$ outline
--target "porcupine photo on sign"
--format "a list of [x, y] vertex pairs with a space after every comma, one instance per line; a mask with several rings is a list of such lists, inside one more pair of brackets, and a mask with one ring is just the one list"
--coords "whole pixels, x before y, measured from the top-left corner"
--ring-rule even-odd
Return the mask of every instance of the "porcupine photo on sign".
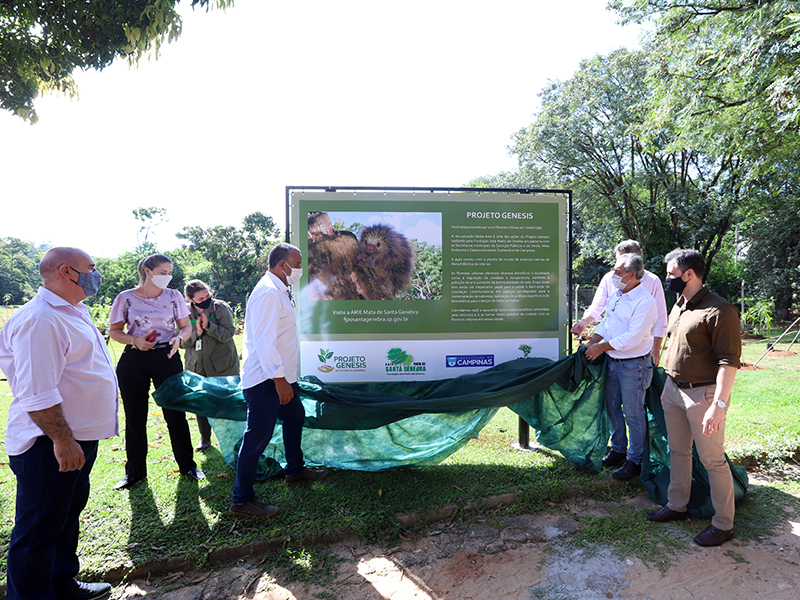
[[[431, 274], [414, 272], [420, 268], [415, 264], [420, 248], [427, 254], [441, 252], [441, 213], [373, 213], [331, 211], [308, 213], [308, 300], [359, 300], [422, 299], [435, 298], [430, 289]], [[437, 265], [439, 282], [441, 279], [441, 261]], [[423, 270], [431, 262], [426, 260]]]

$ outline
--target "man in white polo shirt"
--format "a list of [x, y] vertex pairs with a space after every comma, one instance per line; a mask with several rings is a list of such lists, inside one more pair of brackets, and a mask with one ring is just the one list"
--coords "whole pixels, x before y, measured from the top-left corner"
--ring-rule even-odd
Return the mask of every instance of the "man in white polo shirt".
[[106, 345], [81, 301], [97, 292], [102, 279], [90, 256], [79, 249], [59, 247], [48, 251], [40, 262], [39, 269], [44, 281], [36, 297], [17, 311], [0, 330], [0, 368], [8, 379], [13, 397], [9, 410], [5, 442], [11, 468], [17, 478], [16, 515], [8, 552], [7, 599], [14, 600], [98, 600], [110, 595], [111, 586], [106, 583], [82, 583], [74, 579], [80, 570], [77, 552], [80, 514], [89, 499], [89, 476], [97, 454], [98, 440], [118, 435], [117, 379]]
[[[644, 272], [643, 259], [637, 254], [622, 254], [616, 261], [612, 275], [612, 282], [616, 290], [609, 298], [604, 319], [598, 326], [587, 347], [586, 356], [591, 361], [606, 353], [609, 361], [606, 394], [609, 409], [612, 452], [624, 457], [622, 464], [611, 476], [617, 480], [628, 480], [640, 474], [647, 433], [647, 424], [645, 408], [645, 393], [652, 380], [653, 364], [651, 353], [653, 345], [653, 331], [657, 318], [656, 301], [641, 283]], [[621, 404], [623, 410], [618, 414], [611, 408]], [[626, 432], [626, 423], [630, 433], [630, 448]]]

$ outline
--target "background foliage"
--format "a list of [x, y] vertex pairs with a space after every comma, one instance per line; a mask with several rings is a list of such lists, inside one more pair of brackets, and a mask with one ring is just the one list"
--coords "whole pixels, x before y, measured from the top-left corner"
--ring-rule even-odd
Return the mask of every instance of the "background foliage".
[[[65, 0], [41, 2], [30, 0], [18, 0], [11, 2], [0, 2], [0, 107], [34, 123], [38, 120], [33, 102], [40, 93], [53, 92], [76, 96], [77, 88], [72, 75], [75, 69], [103, 69], [119, 58], [126, 58], [133, 65], [144, 56], [158, 56], [161, 45], [180, 37], [182, 22], [176, 8], [179, 0]], [[232, 0], [192, 0], [192, 6], [227, 8]]]
[[4, 304], [21, 304], [32, 298], [41, 282], [41, 277], [38, 271], [38, 263], [47, 248], [43, 247], [37, 247], [30, 243], [13, 237], [0, 238], [0, 301]]

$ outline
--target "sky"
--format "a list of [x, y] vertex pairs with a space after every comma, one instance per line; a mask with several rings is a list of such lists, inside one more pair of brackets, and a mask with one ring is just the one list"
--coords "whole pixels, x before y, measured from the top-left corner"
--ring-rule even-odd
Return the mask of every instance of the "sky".
[[350, 211], [327, 211], [334, 226], [338, 220], [343, 221], [343, 229], [349, 229], [352, 224], [359, 223], [366, 226], [380, 224], [389, 225], [410, 239], [415, 239], [433, 246], [442, 246], [442, 213], [401, 212], [381, 212], [373, 213]]
[[17, 237], [36, 244], [80, 246], [95, 257], [112, 257], [135, 248], [139, 226], [132, 213], [133, 208], [155, 206], [166, 208], [168, 222], [158, 226], [152, 238], [164, 252], [184, 243], [173, 235], [186, 226], [242, 225], [244, 216], [259, 210], [285, 225], [285, 186], [459, 187], [477, 177], [515, 169], [517, 161], [507, 153], [512, 134], [532, 122], [541, 89], [552, 79], [569, 79], [583, 59], [638, 44], [639, 29], [618, 26], [602, 0], [509, 0], [301, 1], [238, 0], [228, 11], [192, 11], [188, 1], [182, 2], [183, 32], [178, 40], [164, 47], [159, 60], [144, 60], [134, 70], [122, 60], [101, 72], [76, 72], [80, 100], [49, 96], [37, 100], [38, 124], [31, 126], [4, 110], [0, 116], [0, 237]]

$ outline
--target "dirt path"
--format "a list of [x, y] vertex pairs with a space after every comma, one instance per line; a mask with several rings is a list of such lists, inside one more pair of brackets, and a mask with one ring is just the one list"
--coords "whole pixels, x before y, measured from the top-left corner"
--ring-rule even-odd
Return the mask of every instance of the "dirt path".
[[[433, 527], [420, 539], [407, 541], [390, 550], [363, 545], [356, 540], [344, 540], [330, 546], [328, 552], [339, 559], [333, 565], [335, 575], [325, 588], [298, 582], [286, 584], [260, 569], [256, 558], [210, 574], [190, 573], [147, 581], [136, 581], [116, 587], [114, 598], [132, 599], [145, 595], [162, 600], [310, 600], [314, 599], [331, 600], [530, 600], [590, 600], [612, 598], [631, 600], [755, 599], [796, 600], [800, 595], [800, 517], [788, 519], [773, 538], [745, 544], [734, 540], [717, 548], [700, 548], [682, 530], [675, 528], [676, 536], [686, 538], [686, 551], [679, 555], [665, 575], [637, 559], [617, 557], [610, 549], [600, 548], [593, 552], [567, 544], [579, 531], [573, 514], [607, 514], [620, 505], [577, 501], [566, 515], [531, 515], [498, 518], [491, 527], [488, 523]], [[655, 507], [643, 491], [627, 502], [635, 510]], [[699, 532], [706, 522], [697, 522]]]

